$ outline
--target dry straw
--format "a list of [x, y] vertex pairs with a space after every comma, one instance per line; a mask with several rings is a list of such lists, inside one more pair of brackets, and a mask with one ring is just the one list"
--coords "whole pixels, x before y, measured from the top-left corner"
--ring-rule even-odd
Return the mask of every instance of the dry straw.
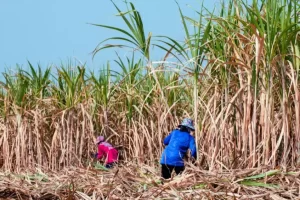
[[281, 170], [270, 170], [266, 168], [259, 168], [243, 170], [233, 170], [229, 172], [206, 171], [190, 166], [182, 175], [175, 177], [167, 181], [161, 181], [157, 169], [147, 166], [135, 165], [131, 163], [109, 171], [104, 171], [93, 167], [87, 168], [76, 168], [72, 167], [64, 169], [59, 172], [43, 172], [41, 169], [29, 172], [17, 174], [9, 173], [0, 173], [0, 198], [23, 199], [83, 199], [87, 200], [106, 199], [211, 199], [270, 199], [274, 200], [283, 199], [295, 199], [299, 198], [299, 171], [286, 173]]

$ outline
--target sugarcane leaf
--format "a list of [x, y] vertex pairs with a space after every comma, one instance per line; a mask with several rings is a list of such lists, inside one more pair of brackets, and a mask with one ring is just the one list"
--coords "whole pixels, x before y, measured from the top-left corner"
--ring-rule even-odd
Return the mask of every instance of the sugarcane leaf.
[[256, 175], [244, 178], [244, 180], [250, 180], [263, 178], [268, 176], [272, 176], [277, 174], [281, 171], [279, 170], [272, 170], [270, 171]]
[[279, 185], [275, 184], [270, 184], [256, 181], [246, 180], [248, 181], [244, 181], [240, 182], [241, 185], [250, 186], [260, 187], [269, 188], [279, 188]]

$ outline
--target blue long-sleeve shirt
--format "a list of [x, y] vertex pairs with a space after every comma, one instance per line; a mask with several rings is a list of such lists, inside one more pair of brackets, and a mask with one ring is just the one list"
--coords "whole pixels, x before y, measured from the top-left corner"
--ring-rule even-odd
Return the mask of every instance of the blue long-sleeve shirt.
[[187, 150], [189, 149], [191, 150], [191, 154], [195, 159], [197, 155], [195, 140], [193, 136], [192, 136], [187, 132], [183, 132], [179, 130], [173, 130], [164, 140], [164, 144], [167, 145], [162, 154], [160, 162], [161, 164], [165, 164], [175, 166], [184, 166], [184, 162], [183, 159], [186, 154]]

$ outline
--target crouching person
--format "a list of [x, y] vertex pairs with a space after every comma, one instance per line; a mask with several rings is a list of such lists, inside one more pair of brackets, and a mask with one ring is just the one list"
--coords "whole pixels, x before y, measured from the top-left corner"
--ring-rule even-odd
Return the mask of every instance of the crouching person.
[[186, 117], [178, 127], [180, 129], [176, 129], [171, 132], [164, 140], [164, 145], [166, 145], [166, 147], [163, 152], [160, 160], [162, 172], [162, 178], [167, 179], [171, 178], [171, 174], [174, 169], [177, 175], [183, 172], [185, 168], [184, 166], [184, 162], [183, 158], [184, 158], [188, 149], [192, 150], [191, 151], [191, 154], [194, 159], [196, 159], [196, 148], [194, 136], [190, 135], [190, 132], [195, 130], [192, 119], [187, 118]]
[[104, 136], [98, 136], [96, 142], [96, 143], [98, 147], [98, 152], [96, 155], [97, 159], [102, 160], [100, 159], [104, 159], [104, 166], [107, 168], [111, 168], [117, 164], [118, 160], [118, 152], [110, 143], [106, 142], [105, 141]]

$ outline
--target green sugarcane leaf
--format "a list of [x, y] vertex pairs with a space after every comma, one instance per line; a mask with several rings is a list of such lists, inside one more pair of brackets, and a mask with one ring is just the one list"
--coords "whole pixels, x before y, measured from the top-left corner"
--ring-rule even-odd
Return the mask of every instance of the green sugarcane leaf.
[[279, 188], [279, 185], [274, 184], [270, 184], [256, 181], [246, 180], [248, 181], [243, 181], [239, 183], [246, 186], [264, 187], [265, 188]]
[[243, 180], [250, 180], [263, 178], [269, 176], [275, 175], [279, 173], [281, 171], [279, 170], [272, 170], [270, 171], [256, 175], [244, 178]]

